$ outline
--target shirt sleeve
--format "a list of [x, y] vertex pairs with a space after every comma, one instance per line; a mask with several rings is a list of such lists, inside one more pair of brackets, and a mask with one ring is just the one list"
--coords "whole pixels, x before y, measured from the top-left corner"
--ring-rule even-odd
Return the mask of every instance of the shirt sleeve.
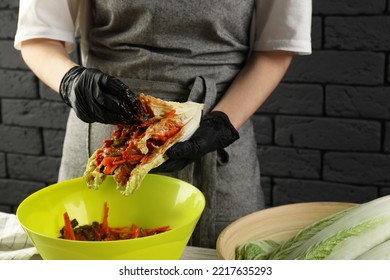
[[14, 41], [14, 47], [19, 50], [23, 41], [31, 39], [43, 38], [57, 40], [65, 42], [66, 49], [70, 53], [75, 47], [75, 22], [76, 18], [74, 5], [74, 1], [70, 0], [20, 0], [19, 9], [19, 14], [17, 28]]
[[255, 13], [255, 31], [253, 47], [254, 51], [259, 51], [280, 50], [291, 51], [298, 54], [311, 54], [311, 30], [312, 8], [312, 0], [256, 0]]

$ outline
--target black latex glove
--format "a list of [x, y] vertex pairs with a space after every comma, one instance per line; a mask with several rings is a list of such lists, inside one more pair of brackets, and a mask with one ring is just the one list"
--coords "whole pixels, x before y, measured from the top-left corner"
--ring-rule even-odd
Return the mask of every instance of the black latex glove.
[[87, 123], [97, 122], [109, 124], [135, 124], [145, 117], [145, 113], [137, 96], [123, 83], [118, 79], [105, 74], [97, 69], [75, 66], [68, 71], [64, 76], [60, 85], [60, 94], [64, 102], [72, 108], [73, 108], [78, 118]]
[[239, 139], [239, 134], [233, 126], [225, 113], [218, 111], [213, 111], [204, 117], [200, 122], [200, 126], [189, 140], [177, 143], [167, 150], [166, 154], [169, 159], [158, 167], [152, 170], [152, 173], [165, 172], [172, 172], [180, 170], [190, 163], [200, 158], [210, 152], [227, 147], [238, 139]]

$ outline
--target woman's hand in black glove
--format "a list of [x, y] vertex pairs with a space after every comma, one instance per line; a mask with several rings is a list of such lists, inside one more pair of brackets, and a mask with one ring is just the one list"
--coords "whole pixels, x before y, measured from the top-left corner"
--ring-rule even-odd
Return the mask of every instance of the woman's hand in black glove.
[[225, 113], [218, 111], [213, 111], [204, 117], [201, 121], [199, 127], [189, 140], [177, 143], [167, 150], [166, 155], [168, 156], [168, 160], [158, 167], [152, 170], [152, 173], [163, 172], [172, 172], [180, 170], [190, 163], [200, 158], [210, 152], [227, 147], [238, 139], [239, 139], [239, 133], [233, 126]]
[[83, 121], [88, 123], [97, 122], [109, 124], [135, 124], [140, 122], [147, 116], [137, 96], [123, 83], [118, 79], [105, 74], [97, 69], [87, 68], [80, 66], [75, 66], [68, 71], [64, 76], [60, 85], [60, 94], [65, 103], [74, 109], [77, 116]]

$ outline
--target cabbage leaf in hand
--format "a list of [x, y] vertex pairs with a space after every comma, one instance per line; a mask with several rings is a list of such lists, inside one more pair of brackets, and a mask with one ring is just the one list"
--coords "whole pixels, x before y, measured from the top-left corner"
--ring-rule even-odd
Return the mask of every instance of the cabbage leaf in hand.
[[165, 153], [171, 146], [180, 141], [184, 141], [189, 139], [199, 126], [203, 108], [203, 104], [188, 101], [183, 103], [170, 101], [166, 101], [150, 96], [141, 94], [140, 99], [150, 117], [141, 124], [133, 125], [117, 125], [115, 130], [112, 135], [111, 139], [105, 140], [103, 146], [95, 151], [93, 155], [89, 158], [84, 175], [88, 187], [95, 189], [100, 187], [107, 175], [113, 175], [115, 181], [120, 192], [124, 195], [128, 195], [134, 193], [140, 186], [147, 173], [152, 169], [160, 165], [167, 160]]

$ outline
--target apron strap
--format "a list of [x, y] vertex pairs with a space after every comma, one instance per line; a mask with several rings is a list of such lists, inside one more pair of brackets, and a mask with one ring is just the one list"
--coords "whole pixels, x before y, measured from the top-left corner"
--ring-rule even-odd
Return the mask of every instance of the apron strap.
[[[191, 245], [210, 248], [215, 248], [216, 231], [215, 227], [216, 219], [216, 195], [217, 173], [217, 152], [211, 152], [202, 157], [200, 160], [189, 165], [178, 173], [179, 178], [191, 183], [200, 189], [204, 195], [206, 200], [206, 205], [201, 217], [192, 235]], [[217, 100], [217, 87], [215, 81], [207, 77], [197, 76], [192, 86], [188, 100], [195, 102], [204, 103], [203, 115], [209, 113], [214, 106]]]
[[194, 82], [191, 87], [190, 95], [189, 93], [188, 101], [196, 102], [200, 103], [204, 103], [203, 116], [210, 112], [213, 107], [214, 107], [217, 100], [217, 88], [215, 80], [207, 77], [200, 76], [196, 77]]

